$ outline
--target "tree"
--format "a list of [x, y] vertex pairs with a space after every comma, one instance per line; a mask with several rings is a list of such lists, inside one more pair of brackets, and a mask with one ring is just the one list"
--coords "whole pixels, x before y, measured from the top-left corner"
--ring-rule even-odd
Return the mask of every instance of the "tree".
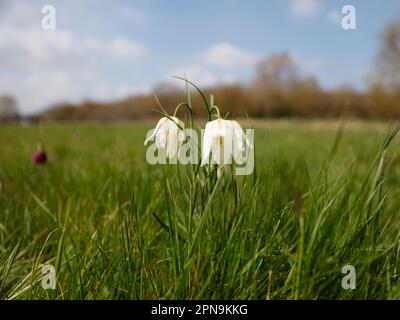
[[298, 73], [296, 65], [288, 53], [277, 53], [271, 55], [267, 57], [258, 64], [256, 70], [256, 77], [254, 85], [260, 89], [273, 90], [281, 89], [290, 90], [296, 81], [298, 77]]
[[4, 96], [0, 96], [0, 121], [6, 121], [13, 120], [17, 118], [18, 118], [18, 113], [17, 102], [15, 98], [9, 95], [2, 95]]
[[396, 93], [400, 92], [400, 22], [396, 21], [391, 21], [385, 28], [381, 36], [381, 47], [377, 57], [377, 68], [374, 80], [374, 86], [377, 86], [391, 93]]

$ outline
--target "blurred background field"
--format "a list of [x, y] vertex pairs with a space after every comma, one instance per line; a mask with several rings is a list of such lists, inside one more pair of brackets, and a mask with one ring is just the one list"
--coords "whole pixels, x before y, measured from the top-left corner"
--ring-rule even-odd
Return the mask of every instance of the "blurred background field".
[[[179, 176], [176, 165], [152, 166], [146, 163], [143, 142], [146, 132], [151, 126], [145, 123], [107, 124], [68, 124], [46, 125], [41, 128], [10, 126], [0, 128], [2, 151], [0, 155], [0, 212], [0, 294], [1, 298], [133, 299], [190, 298], [220, 299], [225, 298], [259, 299], [398, 298], [400, 293], [398, 279], [400, 163], [398, 154], [399, 142], [396, 138], [388, 151], [388, 161], [379, 195], [374, 192], [381, 148], [390, 126], [384, 123], [347, 122], [341, 136], [337, 122], [282, 121], [268, 122], [257, 121], [255, 125], [256, 151], [256, 174], [243, 179], [233, 179], [228, 175], [212, 195], [199, 181], [197, 202], [190, 198], [191, 189], [182, 165]], [[40, 268], [41, 264], [51, 264], [57, 267], [57, 290], [42, 290], [40, 283]], [[49, 164], [35, 167], [30, 161], [31, 146], [36, 142], [40, 133], [49, 156]], [[341, 267], [347, 264], [355, 265], [357, 272], [357, 290], [343, 290], [341, 286]], [[305, 246], [300, 282], [296, 281], [300, 231], [298, 221], [302, 213], [305, 220]], [[199, 228], [199, 243], [192, 238]], [[199, 223], [205, 215], [205, 225]], [[295, 202], [300, 201], [301, 210]], [[195, 208], [191, 214], [190, 204]]]

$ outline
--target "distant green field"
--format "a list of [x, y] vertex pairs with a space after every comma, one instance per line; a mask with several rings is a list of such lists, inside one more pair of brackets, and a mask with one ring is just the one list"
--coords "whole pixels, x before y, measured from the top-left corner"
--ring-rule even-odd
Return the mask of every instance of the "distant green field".
[[[180, 165], [152, 166], [146, 163], [144, 141], [146, 133], [153, 123], [112, 125], [90, 124], [47, 125], [40, 127], [0, 126], [0, 298], [7, 299], [361, 299], [381, 299], [400, 298], [399, 270], [400, 266], [400, 176], [399, 137], [395, 137], [385, 152], [382, 148], [390, 126], [383, 124], [347, 124], [342, 132], [329, 122], [255, 122], [256, 168], [254, 175], [240, 178], [227, 174], [218, 180], [203, 173], [193, 180], [189, 180], [186, 168]], [[42, 265], [54, 265], [57, 277], [55, 290], [41, 288]], [[50, 163], [40, 166], [32, 164], [30, 157], [40, 137], [48, 153]], [[356, 269], [356, 289], [342, 289], [342, 268], [350, 264]]]

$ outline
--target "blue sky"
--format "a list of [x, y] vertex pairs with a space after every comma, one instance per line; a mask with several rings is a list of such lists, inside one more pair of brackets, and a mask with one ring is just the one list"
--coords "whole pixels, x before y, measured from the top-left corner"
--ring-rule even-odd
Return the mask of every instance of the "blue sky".
[[[156, 84], [170, 79], [171, 74], [181, 75], [185, 72], [190, 79], [202, 86], [240, 82], [246, 84], [252, 79], [256, 62], [274, 52], [289, 52], [304, 75], [315, 75], [323, 87], [332, 88], [346, 84], [362, 90], [366, 87], [368, 73], [372, 71], [374, 60], [379, 45], [378, 36], [389, 19], [400, 18], [400, 2], [395, 0], [324, 1], [320, 0], [250, 0], [206, 0], [186, 1], [182, 0], [100, 1], [91, 0], [83, 1], [32, 0], [0, 1], [0, 93], [10, 93], [17, 96], [21, 111], [25, 113], [35, 112], [58, 102], [67, 101], [77, 102], [87, 99], [107, 101], [150, 91]], [[351, 4], [356, 8], [357, 28], [354, 32], [343, 30], [340, 24], [342, 5]], [[47, 4], [53, 5], [56, 10], [56, 31], [44, 31], [41, 26], [42, 7]]]

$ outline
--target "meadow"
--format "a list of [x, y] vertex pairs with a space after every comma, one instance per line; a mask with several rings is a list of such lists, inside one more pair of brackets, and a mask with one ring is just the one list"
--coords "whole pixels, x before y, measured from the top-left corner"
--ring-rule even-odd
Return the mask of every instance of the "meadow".
[[[256, 165], [252, 176], [239, 177], [228, 174], [212, 180], [192, 179], [186, 168], [180, 165], [150, 165], [146, 163], [144, 141], [147, 130], [155, 125], [152, 121], [141, 123], [99, 124], [48, 124], [40, 127], [1, 126], [0, 132], [0, 299], [396, 299], [400, 298], [399, 270], [400, 266], [400, 174], [399, 137], [390, 134], [395, 124], [333, 121], [254, 121]], [[41, 283], [41, 266], [50, 264], [55, 267], [57, 278], [56, 290], [43, 290]], [[356, 271], [356, 289], [347, 291], [341, 287], [344, 265], [353, 265]], [[49, 162], [43, 165], [33, 165], [30, 156], [40, 139], [48, 152]]]

